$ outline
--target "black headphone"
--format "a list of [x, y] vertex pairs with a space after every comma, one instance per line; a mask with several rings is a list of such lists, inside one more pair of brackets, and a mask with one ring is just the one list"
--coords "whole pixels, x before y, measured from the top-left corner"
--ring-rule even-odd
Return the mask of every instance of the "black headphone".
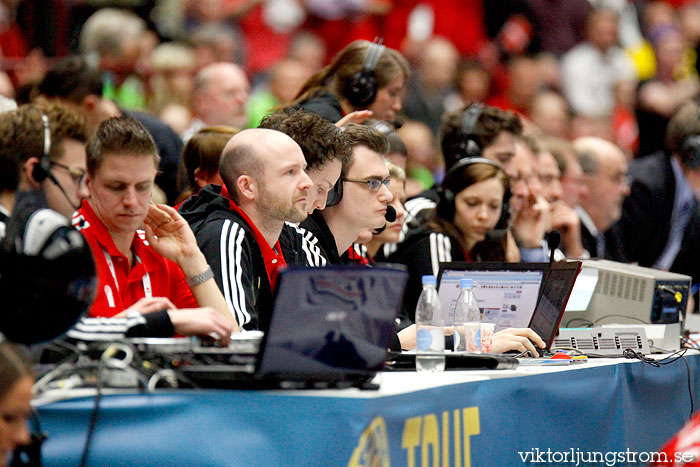
[[[439, 217], [449, 222], [453, 221], [456, 208], [455, 203], [455, 194], [447, 186], [448, 182], [453, 178], [458, 176], [462, 169], [472, 164], [482, 163], [496, 167], [499, 171], [504, 172], [498, 163], [482, 157], [471, 157], [459, 160], [446, 174], [441, 185], [437, 187], [438, 202], [436, 210]], [[501, 215], [495, 227], [498, 230], [504, 230], [508, 228], [510, 220], [510, 207], [509, 202], [511, 197], [511, 193], [510, 189], [506, 189], [504, 193], [502, 204]]]
[[483, 105], [479, 103], [473, 103], [463, 112], [460, 129], [460, 141], [456, 149], [454, 156], [455, 162], [467, 158], [475, 158], [481, 156], [481, 148], [476, 139], [475, 131], [478, 120], [483, 110]]
[[44, 146], [42, 155], [41, 155], [39, 164], [34, 165], [32, 176], [36, 182], [40, 183], [48, 178], [54, 183], [58, 185], [59, 183], [54, 177], [50, 170], [51, 168], [51, 163], [49, 154], [51, 147], [51, 135], [48, 116], [42, 113], [41, 117], [43, 122], [44, 134]]
[[342, 94], [355, 108], [363, 108], [369, 105], [375, 100], [378, 89], [378, 84], [374, 70], [386, 47], [383, 44], [383, 38], [375, 38], [374, 42], [369, 45], [361, 70], [355, 73], [348, 78], [343, 87]]
[[41, 114], [44, 131], [44, 148], [39, 163], [34, 165], [32, 172], [32, 176], [37, 183], [41, 183], [48, 178], [53, 183], [57, 186], [68, 202], [75, 210], [80, 209], [80, 203], [76, 206], [70, 198], [64, 188], [51, 172], [51, 162], [50, 158], [51, 140], [51, 133], [49, 123], [49, 119], [47, 115], [43, 113]]
[[341, 201], [343, 194], [343, 185], [342, 174], [336, 183], [327, 194], [326, 207], [337, 205]]

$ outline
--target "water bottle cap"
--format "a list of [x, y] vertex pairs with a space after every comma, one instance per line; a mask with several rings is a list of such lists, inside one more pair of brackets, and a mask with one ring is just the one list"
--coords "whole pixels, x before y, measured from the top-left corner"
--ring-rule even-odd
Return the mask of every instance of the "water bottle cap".
[[425, 275], [423, 276], [422, 277], [422, 285], [431, 285], [435, 286], [437, 285], [437, 281], [435, 276], [431, 275]]
[[464, 279], [460, 279], [460, 283], [459, 284], [460, 288], [472, 288], [473, 286], [473, 279], [469, 278], [462, 278]]

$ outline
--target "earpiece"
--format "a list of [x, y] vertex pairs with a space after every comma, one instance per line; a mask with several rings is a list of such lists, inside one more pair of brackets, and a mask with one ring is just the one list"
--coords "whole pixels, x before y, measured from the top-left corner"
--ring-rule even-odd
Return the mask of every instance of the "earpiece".
[[[459, 160], [445, 175], [443, 182], [437, 188], [438, 201], [437, 206], [437, 213], [439, 217], [449, 222], [453, 222], [456, 208], [455, 203], [455, 194], [447, 187], [455, 177], [460, 177], [463, 169], [469, 165], [479, 163], [488, 164], [502, 171], [501, 167], [498, 163], [482, 157], [470, 157]], [[503, 230], [508, 228], [510, 220], [510, 207], [509, 203], [511, 196], [510, 189], [505, 189], [500, 217], [494, 229]]]
[[340, 177], [332, 189], [328, 192], [327, 196], [326, 207], [337, 205], [341, 201], [343, 193], [343, 184], [342, 177]]
[[39, 164], [35, 165], [32, 172], [32, 176], [37, 183], [40, 183], [47, 178], [51, 179], [54, 183], [58, 183], [53, 177], [50, 171], [50, 159], [49, 155], [51, 147], [51, 136], [48, 116], [41, 114], [44, 131], [44, 147]]
[[375, 100], [378, 89], [378, 85], [375, 72], [375, 68], [385, 49], [382, 38], [376, 38], [369, 46], [363, 64], [362, 69], [349, 77], [344, 86], [342, 92], [343, 96], [356, 108], [364, 108], [369, 105]]

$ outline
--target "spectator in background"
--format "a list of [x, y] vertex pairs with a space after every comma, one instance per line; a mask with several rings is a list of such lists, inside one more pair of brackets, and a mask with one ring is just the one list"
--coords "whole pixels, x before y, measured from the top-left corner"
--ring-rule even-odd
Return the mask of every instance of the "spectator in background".
[[614, 90], [617, 83], [626, 80], [636, 80], [636, 72], [630, 59], [618, 45], [618, 14], [612, 10], [600, 8], [592, 10], [588, 17], [586, 25], [586, 40], [573, 48], [562, 57], [562, 85], [563, 91], [574, 113], [590, 118], [612, 115], [615, 103]]
[[434, 136], [429, 127], [423, 123], [411, 120], [407, 120], [397, 131], [397, 133], [406, 146], [407, 158], [405, 163], [407, 174], [406, 192], [409, 197], [414, 196], [429, 188], [435, 183], [435, 179], [440, 177], [444, 170], [437, 154]]
[[194, 28], [189, 38], [193, 46], [197, 62], [196, 69], [199, 70], [217, 62], [225, 62], [240, 63], [242, 59], [242, 53], [238, 35], [228, 27], [224, 25], [214, 24], [203, 24]]
[[444, 103], [447, 96], [453, 89], [459, 59], [459, 55], [455, 47], [450, 41], [443, 38], [433, 38], [422, 45], [414, 73], [408, 83], [403, 108], [404, 113], [408, 118], [425, 123], [436, 136], [439, 131], [441, 118], [445, 110]]
[[573, 146], [569, 141], [559, 138], [546, 137], [541, 139], [541, 143], [555, 158], [561, 175], [560, 180], [562, 188], [562, 199], [570, 208], [574, 208], [580, 204], [581, 197], [585, 195], [587, 188], [576, 152]]
[[491, 86], [491, 76], [487, 69], [477, 61], [472, 59], [466, 59], [458, 65], [455, 80], [455, 92], [450, 93], [446, 98], [444, 103], [445, 111], [451, 112], [456, 111], [462, 108], [470, 102], [485, 102], [489, 95]]
[[219, 173], [219, 162], [223, 150], [226, 144], [239, 130], [233, 127], [223, 126], [203, 127], [191, 137], [185, 145], [182, 156], [181, 163], [184, 167], [186, 178], [181, 184], [184, 188], [178, 198], [178, 203], [182, 202], [190, 196], [198, 193], [201, 189], [210, 184], [224, 185]]
[[308, 31], [299, 30], [292, 38], [289, 44], [287, 54], [287, 58], [298, 61], [306, 66], [313, 74], [322, 68], [324, 64], [326, 55], [326, 47], [322, 40], [314, 34]]
[[627, 176], [627, 160], [623, 152], [616, 146], [608, 141], [592, 137], [584, 137], [573, 141], [583, 171], [587, 189], [581, 196], [580, 204], [576, 208], [581, 221], [581, 233], [583, 246], [593, 258], [604, 258], [619, 261], [626, 261], [618, 227], [611, 228], [620, 219], [623, 201], [630, 191], [630, 187]]
[[406, 145], [398, 134], [396, 128], [389, 122], [376, 120], [376, 119], [371, 118], [364, 121], [363, 124], [379, 131], [386, 136], [389, 143], [389, 149], [385, 157], [387, 161], [391, 162], [398, 167], [402, 169], [403, 173], [401, 183], [403, 188], [405, 180], [405, 172], [407, 163], [408, 151]]
[[637, 102], [636, 115], [639, 128], [639, 143], [638, 156], [643, 157], [664, 149], [664, 139], [667, 125], [670, 117], [685, 103], [700, 96], [700, 84], [697, 74], [690, 73], [683, 66], [683, 58], [686, 47], [683, 37], [679, 30], [673, 25], [662, 25], [650, 31], [649, 36], [654, 48], [656, 59], [656, 75], [648, 80], [640, 83], [637, 89]]
[[242, 69], [233, 63], [218, 62], [201, 69], [195, 77], [192, 101], [193, 119], [188, 129], [182, 135], [183, 142], [187, 142], [191, 136], [205, 126], [222, 125], [228, 125], [241, 129], [245, 127], [246, 121], [245, 107], [249, 97], [250, 85], [246, 76]]
[[175, 105], [183, 107], [189, 111], [194, 87], [194, 77], [196, 62], [196, 57], [193, 49], [188, 44], [177, 42], [170, 42], [157, 45], [150, 57], [150, 64], [151, 74], [148, 80], [150, 92], [148, 107], [153, 113], [158, 114], [167, 106]]
[[144, 84], [141, 77], [137, 73], [137, 69], [141, 55], [142, 42], [147, 36], [147, 29], [145, 21], [137, 15], [129, 11], [112, 8], [102, 8], [93, 13], [83, 26], [80, 33], [80, 51], [84, 55], [104, 73], [104, 93], [106, 97], [114, 100], [119, 106], [129, 109], [145, 109], [146, 101]]
[[544, 135], [553, 136], [558, 138], [567, 139], [569, 135], [570, 125], [570, 113], [568, 104], [562, 95], [554, 91], [546, 90], [540, 90], [534, 97], [531, 103], [528, 114], [532, 122]]
[[557, 160], [550, 150], [545, 140], [538, 140], [539, 150], [537, 171], [541, 186], [541, 194], [549, 204], [551, 211], [551, 229], [559, 232], [561, 236], [561, 249], [567, 257], [578, 258], [583, 255], [579, 218], [575, 210], [563, 201], [563, 189], [560, 181], [561, 173]]
[[525, 56], [517, 56], [510, 59], [507, 65], [507, 84], [505, 89], [502, 94], [494, 96], [488, 100], [488, 104], [503, 110], [509, 110], [517, 113], [523, 117], [529, 118], [529, 110], [532, 104], [534, 98], [540, 88], [542, 83], [537, 63], [533, 58]]
[[553, 53], [558, 58], [584, 39], [586, 18], [591, 8], [590, 3], [585, 0], [525, 0], [529, 11], [528, 15], [531, 19], [535, 33], [534, 41], [536, 46], [541, 50]]
[[514, 153], [511, 166], [515, 174], [510, 177], [512, 196], [509, 203], [511, 209], [512, 219], [510, 232], [518, 247], [520, 259], [525, 262], [539, 262], [546, 261], [549, 257], [544, 240], [544, 236], [551, 228], [551, 207], [542, 194], [542, 186], [538, 173], [540, 148], [536, 141], [528, 135], [523, 135], [515, 140]]
[[262, 86], [251, 94], [247, 106], [247, 126], [252, 128], [258, 126], [263, 117], [273, 111], [276, 107], [283, 106], [291, 103], [303, 85], [313, 73], [303, 63], [290, 59], [282, 59], [273, 65], [270, 70], [267, 85]]
[[80, 57], [72, 56], [60, 60], [54, 63], [38, 87], [39, 94], [50, 99], [57, 99], [82, 115], [88, 127], [88, 134], [92, 134], [100, 123], [107, 118], [123, 115], [127, 115], [134, 118], [144, 125], [156, 143], [161, 162], [156, 179], [156, 183], [169, 203], [174, 203], [178, 193], [176, 184], [178, 163], [182, 150], [183, 144], [181, 139], [170, 127], [154, 116], [139, 111], [126, 111], [117, 107], [113, 101], [102, 94], [102, 80], [99, 72]]
[[622, 207], [622, 216], [618, 224], [627, 260], [637, 262], [640, 266], [651, 267], [693, 276], [693, 284], [700, 280], [700, 214], [697, 197], [700, 192], [700, 123], [697, 104], [689, 101], [669, 121], [666, 136], [666, 149], [633, 162], [629, 168], [632, 181], [630, 192]]
[[[371, 43], [362, 39], [351, 43], [338, 53], [331, 63], [313, 75], [304, 85], [295, 98], [295, 104], [306, 110], [320, 114], [333, 123], [339, 121], [344, 115], [357, 110], [372, 110], [372, 117], [379, 120], [393, 120], [402, 108], [403, 92], [409, 78], [410, 72], [408, 64], [398, 51], [383, 47], [374, 71], [376, 82], [376, 92], [368, 92], [366, 86], [356, 87], [351, 79], [362, 71], [367, 53]], [[353, 91], [354, 87], [361, 92]]]

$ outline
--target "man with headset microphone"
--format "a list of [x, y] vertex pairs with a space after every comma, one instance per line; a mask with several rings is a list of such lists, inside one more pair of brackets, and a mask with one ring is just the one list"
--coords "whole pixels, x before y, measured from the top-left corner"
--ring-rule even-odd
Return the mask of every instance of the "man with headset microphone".
[[[3, 289], [10, 290], [13, 301], [8, 307], [0, 328], [10, 339], [19, 342], [40, 342], [54, 338], [67, 330], [83, 315], [93, 298], [95, 267], [90, 249], [80, 233], [70, 226], [69, 218], [87, 193], [85, 187], [86, 163], [85, 147], [86, 131], [81, 118], [56, 102], [37, 105], [26, 105], [15, 111], [0, 116], [0, 138], [4, 159], [8, 157], [7, 151], [15, 152], [18, 171], [17, 201], [9, 221], [3, 250], [6, 255], [1, 276]], [[172, 336], [175, 331], [181, 334], [207, 334], [215, 331], [225, 343], [232, 327], [211, 316], [215, 313], [210, 309], [178, 310], [163, 306], [150, 313], [137, 313], [120, 321], [105, 322], [86, 319], [77, 325], [89, 325], [90, 334], [75, 337], [96, 338], [101, 335], [110, 338], [122, 336]]]

